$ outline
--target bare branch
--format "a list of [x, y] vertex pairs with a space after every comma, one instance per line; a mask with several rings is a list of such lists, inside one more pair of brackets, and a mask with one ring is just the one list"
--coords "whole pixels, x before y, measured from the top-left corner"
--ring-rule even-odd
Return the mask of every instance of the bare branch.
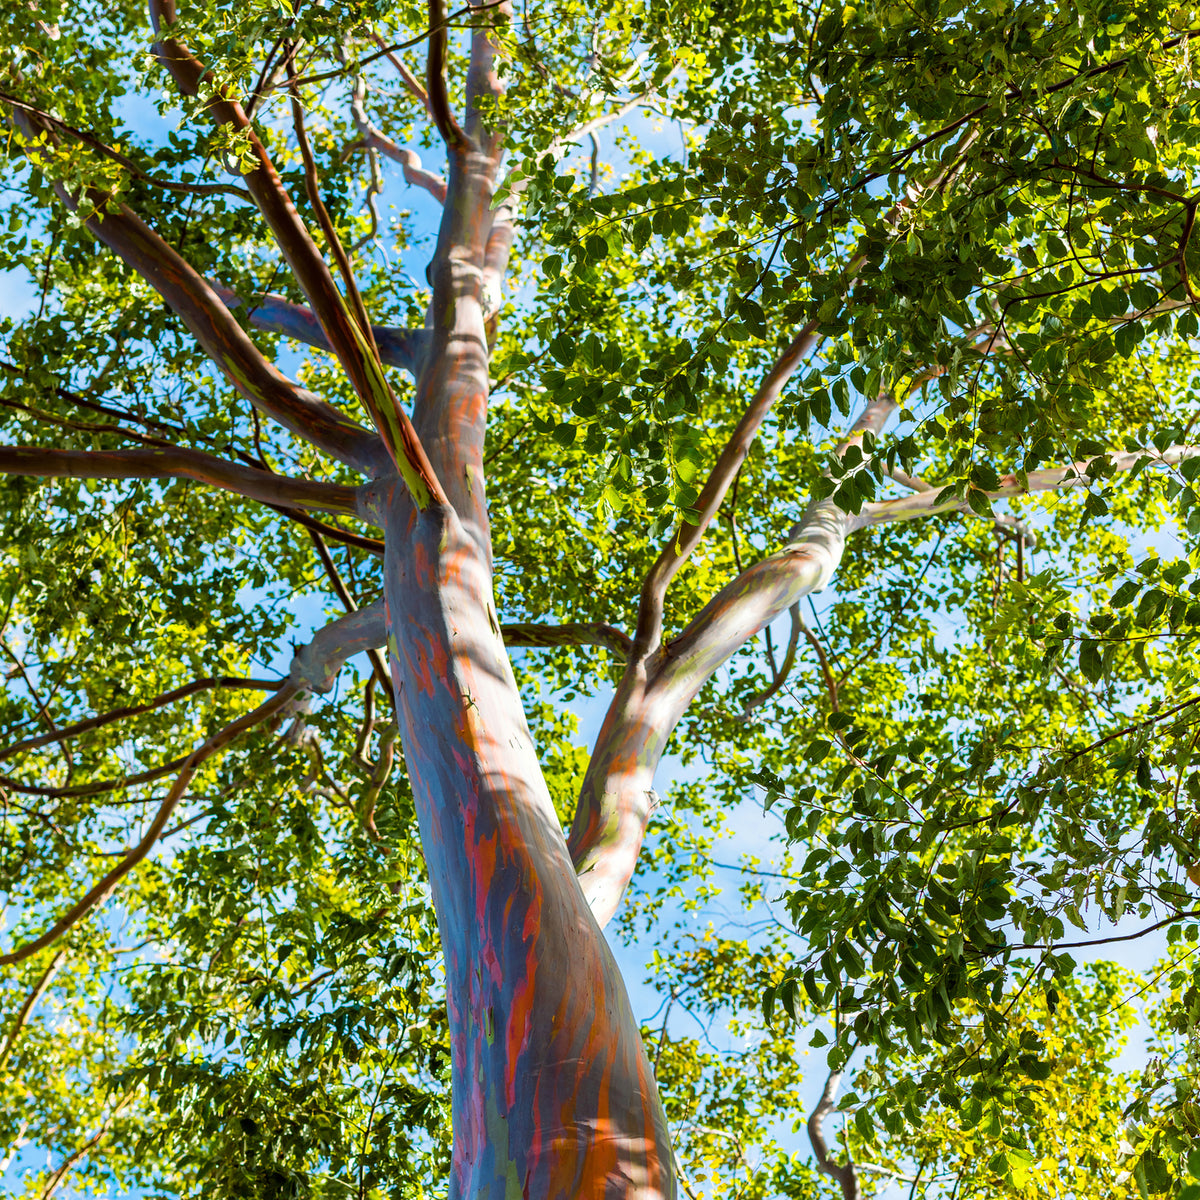
[[66, 1157], [58, 1169], [51, 1174], [42, 1192], [41, 1200], [50, 1200], [62, 1185], [70, 1171], [103, 1139], [122, 1110], [130, 1103], [140, 1083], [127, 1092], [110, 1111], [95, 1134], [79, 1148]]
[[[352, 291], [350, 302], [343, 298], [326, 263], [289, 196], [263, 144], [239, 103], [217, 92], [208, 102], [208, 109], [217, 125], [228, 125], [244, 135], [256, 165], [243, 177], [293, 274], [307, 298], [360, 401], [372, 419], [418, 510], [447, 500], [409, 418], [393, 394], [371, 339], [371, 331], [355, 295], [346, 264], [342, 267]], [[185, 95], [198, 95], [206, 70], [180, 40], [163, 34], [162, 29], [175, 23], [175, 0], [151, 0], [151, 16], [159, 39], [155, 49]], [[336, 235], [327, 230], [332, 250], [336, 253]], [[306, 175], [312, 192], [311, 164], [306, 164]], [[319, 196], [313, 205], [320, 212]], [[294, 89], [298, 80], [288, 81]]]
[[430, 114], [448, 149], [453, 152], [468, 145], [466, 136], [452, 113], [447, 95], [444, 68], [448, 39], [444, 9], [442, 0], [428, 0], [428, 15], [429, 25], [426, 88]]
[[[219, 298], [189, 263], [124, 204], [113, 204], [110, 197], [95, 192], [77, 196], [62, 181], [54, 181], [55, 192], [70, 209], [83, 212], [85, 227], [152, 285], [181, 318], [208, 355], [228, 379], [257, 408], [303, 438], [342, 461], [369, 472], [379, 466], [383, 450], [377, 437], [332, 407], [290, 381], [262, 356]], [[27, 136], [54, 135], [40, 120], [18, 110], [16, 122]]]
[[743, 702], [743, 719], [748, 718], [752, 713], [765, 704], [782, 688], [795, 661], [801, 629], [806, 628], [800, 612], [800, 606], [798, 601], [789, 608], [791, 622], [788, 641], [782, 662], [777, 670], [773, 668], [773, 678], [771, 684], [765, 689]]
[[[428, 93], [417, 78], [396, 55], [393, 48], [388, 46], [378, 34], [373, 33], [372, 38], [380, 48], [380, 52], [391, 64], [400, 76], [406, 88], [419, 102], [428, 114], [432, 117], [430, 109]], [[451, 19], [460, 14], [452, 14]]]
[[8, 93], [0, 91], [0, 101], [20, 112], [39, 121], [72, 139], [88, 146], [124, 167], [131, 175], [156, 187], [192, 195], [230, 194], [252, 204], [254, 199], [247, 190], [235, 184], [222, 182], [206, 184], [185, 183], [153, 176], [145, 172], [130, 158], [88, 133], [73, 126], [39, 107], [31, 105]]
[[381, 557], [384, 552], [384, 542], [379, 539], [365, 537], [351, 533], [334, 525], [316, 520], [298, 509], [271, 505], [275, 510], [308, 530], [319, 533], [323, 536]]
[[[323, 568], [333, 587], [336, 594], [349, 614], [358, 612], [358, 605], [343, 580], [322, 537], [318, 532], [310, 530], [310, 535]], [[377, 647], [370, 647], [366, 651], [375, 675], [386, 696], [392, 697], [391, 685], [386, 664]]]
[[350, 107], [355, 126], [366, 145], [378, 151], [401, 165], [405, 179], [409, 184], [423, 188], [440, 204], [446, 203], [447, 182], [439, 175], [422, 167], [419, 155], [413, 150], [401, 147], [381, 131], [369, 120], [365, 107], [366, 80], [360, 75], [355, 81]]
[[383, 603], [379, 601], [336, 620], [325, 626], [304, 646], [296, 649], [289, 673], [290, 679], [298, 687], [308, 691], [324, 694], [332, 689], [338, 671], [349, 656], [386, 645], [386, 621]]
[[[991, 501], [1036, 492], [1094, 486], [1098, 480], [1087, 472], [1090, 465], [1099, 464], [1102, 476], [1132, 470], [1140, 464], [1172, 466], [1200, 455], [1200, 447], [1176, 445], [1161, 451], [1150, 449], [1094, 457], [1063, 467], [1033, 471], [1024, 476], [1008, 475], [1002, 478], [999, 488], [982, 493]], [[861, 513], [851, 519], [853, 529], [881, 523], [905, 521], [952, 511], [968, 514], [972, 511], [965, 497], [954, 495], [951, 488], [921, 492], [891, 500], [880, 501], [864, 505]]]
[[274, 506], [310, 508], [347, 515], [359, 515], [358, 490], [342, 485], [294, 479], [234, 463], [218, 457], [182, 447], [101, 451], [81, 451], [25, 446], [0, 446], [0, 473], [56, 478], [154, 479], [187, 478]]
[[305, 125], [300, 90], [296, 83], [292, 64], [289, 58], [287, 66], [294, 130], [304, 169], [306, 193], [328, 247], [334, 258], [341, 276], [351, 314], [371, 357], [379, 359], [378, 350], [374, 343], [371, 324], [348, 257], [321, 195], [317, 170]]
[[632, 641], [628, 635], [612, 626], [601, 623], [569, 623], [561, 625], [521, 624], [502, 624], [501, 631], [505, 644], [510, 647], [547, 648], [551, 647], [596, 645], [606, 647], [623, 660], [627, 658], [632, 648]]

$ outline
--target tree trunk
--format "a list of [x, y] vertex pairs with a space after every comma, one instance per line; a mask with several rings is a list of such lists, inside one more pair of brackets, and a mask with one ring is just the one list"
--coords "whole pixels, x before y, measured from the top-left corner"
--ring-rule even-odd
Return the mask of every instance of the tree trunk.
[[449, 1197], [545, 1200], [674, 1197], [675, 1188], [667, 1128], [652, 1073], [619, 971], [581, 890], [538, 761], [497, 622], [486, 550], [448, 506], [430, 506], [418, 515], [399, 483], [380, 500], [387, 531], [386, 594], [389, 651], [400, 729], [444, 951], [452, 1051], [453, 1157]]

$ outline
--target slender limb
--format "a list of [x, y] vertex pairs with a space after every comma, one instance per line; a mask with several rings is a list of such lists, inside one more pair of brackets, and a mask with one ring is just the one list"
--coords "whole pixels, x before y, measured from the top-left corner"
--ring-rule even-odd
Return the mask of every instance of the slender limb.
[[150, 175], [141, 170], [131, 159], [92, 135], [73, 126], [49, 112], [29, 104], [10, 94], [0, 91], [0, 102], [70, 138], [87, 146], [121, 165], [134, 177], [160, 188], [192, 195], [205, 195], [222, 194], [233, 195], [248, 202], [253, 202], [250, 193], [236, 184], [221, 182], [207, 184], [183, 183]]
[[835, 1097], [843, 1075], [838, 1070], [828, 1075], [821, 1098], [808, 1119], [807, 1130], [818, 1169], [836, 1180], [841, 1188], [844, 1200], [861, 1200], [861, 1191], [854, 1164], [849, 1162], [841, 1166], [832, 1160], [824, 1135], [824, 1122], [834, 1108]]
[[788, 640], [783, 659], [778, 669], [772, 669], [773, 679], [768, 687], [743, 703], [743, 718], [749, 717], [753, 712], [764, 705], [782, 688], [795, 661], [799, 638], [802, 629], [808, 632], [801, 615], [799, 601], [789, 608], [791, 622]]
[[701, 541], [747, 454], [762, 424], [787, 382], [815, 342], [817, 322], [810, 322], [779, 357], [759, 388], [721, 453], [696, 502], [697, 520], [683, 523], [651, 568], [642, 589], [633, 654], [635, 660], [642, 661], [659, 648], [662, 636], [662, 616], [666, 590], [672, 578]]
[[[488, 299], [487, 308], [488, 316], [493, 317], [500, 307], [502, 285], [515, 235], [516, 222], [526, 181], [512, 181], [511, 177], [504, 182], [509, 193], [494, 211], [486, 249], [483, 282], [483, 293]], [[609, 112], [599, 115], [553, 143], [549, 148], [549, 153], [556, 154], [572, 143], [594, 135], [600, 129], [646, 103], [654, 95], [654, 88], [631, 99]]]
[[42, 1193], [41, 1200], [50, 1200], [62, 1185], [70, 1171], [103, 1139], [120, 1113], [132, 1100], [139, 1084], [124, 1095], [108, 1114], [95, 1134], [85, 1143], [65, 1158], [61, 1165], [50, 1177]]
[[446, 181], [439, 175], [423, 168], [419, 155], [415, 151], [401, 147], [376, 127], [369, 119], [365, 106], [366, 80], [360, 75], [355, 81], [350, 107], [355, 126], [366, 145], [378, 151], [401, 165], [405, 180], [411, 185], [420, 187], [441, 204], [445, 203], [447, 191]]
[[351, 533], [333, 525], [316, 520], [300, 510], [281, 506], [271, 506], [283, 515], [310, 531], [316, 532], [327, 538], [368, 552], [381, 557], [384, 552], [384, 544], [382, 540], [364, 537]]
[[[244, 300], [238, 292], [210, 282], [211, 289], [231, 309], [246, 306], [246, 319], [252, 327], [267, 332], [277, 333], [296, 341], [326, 350], [331, 350], [328, 338], [311, 309], [291, 302], [273, 293], [262, 294], [249, 301]], [[371, 330], [382, 362], [416, 375], [427, 336], [424, 330], [375, 325]]]
[[[200, 345], [231, 383], [258, 409], [296, 434], [343, 462], [369, 472], [380, 466], [381, 448], [377, 437], [329, 405], [294, 384], [263, 357], [220, 299], [176, 249], [160, 237], [125, 204], [112, 205], [110, 197], [91, 192], [84, 195], [73, 193], [63, 182], [54, 181], [55, 192], [68, 208], [80, 212], [89, 231], [147, 280], [183, 320]], [[53, 136], [52, 131], [20, 111], [15, 120], [26, 137]]]
[[612, 626], [600, 623], [569, 623], [557, 626], [519, 623], [502, 625], [501, 630], [505, 644], [510, 647], [546, 647], [594, 645], [607, 647], [621, 659], [627, 658], [632, 646], [632, 640], [626, 634]]
[[[298, 650], [291, 669], [290, 678], [309, 690], [322, 693], [331, 689], [337, 672], [347, 657], [386, 645], [386, 627], [382, 601], [352, 612], [325, 627], [308, 646]], [[630, 643], [629, 637], [613, 627], [599, 623], [578, 623], [558, 626], [531, 624], [506, 624], [499, 627], [506, 645], [516, 648], [598, 645], [606, 647], [621, 655], [627, 653]]]
[[348, 486], [294, 479], [247, 467], [198, 451], [184, 448], [81, 451], [25, 446], [0, 446], [0, 473], [55, 478], [155, 479], [186, 478], [275, 506], [310, 508], [347, 515], [359, 515], [358, 490]]
[[371, 839], [381, 844], [382, 838], [375, 824], [374, 815], [378, 797], [391, 772], [394, 759], [395, 742], [398, 735], [398, 724], [394, 720], [382, 727], [380, 737], [379, 756], [375, 763], [371, 764], [368, 785], [359, 809], [359, 819]]
[[338, 672], [350, 656], [386, 645], [386, 624], [383, 602], [379, 601], [336, 620], [322, 628], [308, 644], [296, 650], [289, 673], [292, 682], [307, 691], [323, 694], [331, 690]]
[[396, 70], [400, 76], [407, 90], [417, 99], [428, 115], [432, 116], [428, 93], [417, 78], [386, 44], [378, 34], [373, 33], [372, 38], [382, 53]]
[[383, 643], [386, 636], [382, 603], [359, 611], [323, 627], [306, 645], [296, 649], [288, 681], [264, 704], [223, 728], [183, 759], [148, 774], [162, 774], [179, 767], [180, 772], [141, 841], [45, 934], [0, 958], [0, 967], [22, 961], [55, 941], [112, 892], [126, 875], [145, 858], [161, 835], [199, 766], [245, 731], [277, 715], [305, 692], [325, 692], [331, 689], [338, 671], [349, 656]]
[[124, 877], [145, 858], [158, 840], [197, 769], [211, 756], [221, 750], [243, 732], [269, 719], [290, 703], [301, 689], [290, 680], [284, 687], [252, 712], [232, 722], [195, 749], [183, 762], [182, 769], [140, 842], [110, 871], [100, 880], [47, 931], [35, 939], [0, 957], [0, 966], [11, 965], [22, 961], [56, 941], [114, 891]]
[[351, 314], [372, 356], [378, 360], [378, 350], [374, 343], [371, 323], [355, 279], [353, 269], [337, 231], [321, 196], [317, 169], [305, 125], [300, 90], [296, 84], [294, 71], [289, 60], [288, 74], [294, 130], [303, 165], [306, 191], [311, 208], [316, 215], [322, 234], [338, 268]]
[[154, 781], [180, 769], [187, 760], [187, 756], [181, 756], [141, 773], [77, 785], [59, 787], [27, 784], [8, 776], [0, 775], [0, 788], [26, 795], [44, 796], [51, 798], [81, 798], [130, 788]]
[[426, 85], [429, 111], [440, 134], [451, 152], [466, 147], [467, 141], [466, 135], [458, 124], [451, 110], [447, 94], [444, 72], [444, 65], [448, 39], [444, 9], [442, 0], [428, 0], [428, 20], [429, 26]]
[[[327, 577], [330, 581], [339, 599], [350, 615], [358, 611], [358, 605], [342, 579], [327, 546], [319, 532], [310, 529], [310, 536]], [[372, 666], [375, 677], [383, 689], [385, 696], [391, 697], [392, 693], [386, 664], [378, 648], [372, 646], [366, 652]]]
[[[1142, 462], [1172, 466], [1200, 455], [1200, 446], [1175, 445], [1162, 451], [1151, 449], [1101, 456], [1062, 467], [1034, 471], [1021, 478], [1012, 474], [1002, 477], [999, 488], [984, 493], [990, 501], [1041, 491], [1089, 487], [1096, 481], [1086, 473], [1090, 464], [1104, 460], [1112, 472], [1130, 471]], [[943, 490], [917, 493], [913, 495], [864, 505], [861, 513], [852, 520], [854, 529], [876, 524], [909, 520], [952, 511], [967, 513], [972, 511], [966, 501]]]
[[[598, 922], [602, 925], [612, 916], [635, 869], [647, 824], [658, 800], [653, 787], [654, 771], [672, 732], [691, 700], [716, 669], [753, 636], [810, 592], [822, 589], [835, 572], [849, 528], [846, 516], [829, 499], [814, 505], [793, 529], [784, 550], [744, 572], [708, 604], [682, 635], [649, 660], [637, 658], [637, 646], [610, 706], [582, 784], [568, 843], [581, 885]], [[837, 450], [840, 455], [882, 429], [894, 408], [895, 401], [885, 393], [866, 406]], [[740, 462], [730, 455], [720, 487], [731, 486]], [[656, 621], [661, 631], [661, 597]], [[753, 431], [746, 429], [746, 446]]]
[[68, 950], [64, 947], [57, 952], [40, 977], [17, 1013], [0, 1050], [0, 1073], [4, 1070], [22, 1030], [27, 1023], [34, 1008], [67, 958]]
[[122, 707], [40, 736], [29, 738], [0, 750], [0, 761], [39, 747], [77, 737], [112, 723], [165, 707], [198, 692], [222, 688], [277, 691], [284, 685], [284, 680], [262, 680], [228, 676], [218, 676], [198, 679], [143, 703]]

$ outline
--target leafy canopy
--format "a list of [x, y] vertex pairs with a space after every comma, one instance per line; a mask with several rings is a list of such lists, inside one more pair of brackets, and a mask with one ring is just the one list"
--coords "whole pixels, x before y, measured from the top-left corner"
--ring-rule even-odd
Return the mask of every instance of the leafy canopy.
[[[642, 579], [681, 521], [697, 522], [704, 482], [760, 380], [806, 324], [819, 339], [761, 429], [712, 527], [666, 596], [670, 634], [821, 499], [863, 519], [826, 591], [724, 663], [685, 715], [672, 742], [683, 780], [667, 789], [618, 929], [629, 945], [655, 944], [651, 980], [665, 1002], [647, 1036], [691, 1193], [814, 1196], [830, 1190], [799, 1140], [801, 1089], [848, 1070], [843, 1141], [867, 1194], [905, 1183], [932, 1196], [1194, 1194], [1200, 982], [1196, 965], [1200, 824], [1194, 641], [1200, 622], [1198, 458], [1186, 454], [1196, 415], [1197, 14], [1157, 3], [661, 4], [586, 5], [553, 0], [501, 24], [509, 171], [498, 201], [520, 209], [516, 254], [495, 332], [487, 471], [501, 621], [634, 626]], [[354, 663], [312, 711], [204, 761], [155, 852], [59, 944], [7, 970], [0, 1128], [22, 1187], [240, 1196], [435, 1195], [448, 1168], [448, 1040], [434, 924], [402, 761], [389, 774], [388, 700]], [[167, 442], [315, 481], [353, 483], [352, 473], [248, 409], [155, 290], [91, 236], [83, 190], [126, 202], [203, 275], [243, 297], [302, 297], [236, 176], [249, 144], [204, 111], [222, 88], [245, 97], [285, 184], [315, 230], [285, 79], [295, 69], [325, 204], [379, 326], [421, 326], [432, 218], [361, 131], [364, 120], [436, 168], [442, 146], [396, 59], [420, 76], [427, 14], [411, 4], [195, 3], [180, 8], [178, 32], [210, 69], [202, 96], [183, 98], [151, 53], [152, 31], [140, 6], [13, 2], [0, 67], [6, 118], [3, 265], [30, 284], [32, 302], [5, 322], [0, 404], [6, 443], [91, 451]], [[5, 744], [148, 702], [194, 679], [277, 677], [310, 624], [379, 595], [382, 562], [362, 530], [329, 518], [322, 534], [265, 505], [189, 483], [9, 477], [1, 482]], [[137, 840], [170, 776], [139, 782], [257, 704], [253, 689], [217, 687], [6, 756], [0, 853], [8, 948], [40, 934]], [[621, 669], [613, 648], [523, 652], [517, 665], [551, 789], [567, 821], [586, 766], [571, 701], [605, 692]], [[741, 896], [762, 925], [704, 924], [724, 883], [721, 842], [760, 803], [776, 842], [742, 861]], [[253, 337], [309, 389], [354, 414], [354, 394], [332, 357], [260, 330]], [[1146, 932], [1164, 957], [1137, 972], [1095, 960], [1097, 942]], [[1152, 1045], [1141, 1073], [1115, 1067], [1139, 1002]], [[892, 424], [845, 445], [854, 416], [879, 396], [896, 405]], [[462, 81], [466, 25], [490, 14], [453, 16], [446, 78]], [[1075, 463], [1074, 487], [1040, 491], [1038, 472]], [[885, 510], [871, 505], [911, 490], [927, 507]], [[797, 1022], [826, 1058], [797, 1059]], [[616, 113], [592, 143], [562, 137]]]

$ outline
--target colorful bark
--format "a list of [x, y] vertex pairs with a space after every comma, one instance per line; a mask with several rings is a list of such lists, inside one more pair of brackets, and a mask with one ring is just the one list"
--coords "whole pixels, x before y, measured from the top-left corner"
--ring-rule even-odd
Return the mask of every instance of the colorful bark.
[[438, 506], [417, 514], [398, 487], [384, 502], [387, 522], [386, 605], [397, 714], [445, 956], [452, 1049], [454, 1150], [450, 1196], [566, 1200], [587, 1196], [655, 1200], [675, 1194], [667, 1129], [651, 1071], [619, 972], [581, 890], [542, 774], [495, 615], [489, 566], [475, 537], [450, 509]]

